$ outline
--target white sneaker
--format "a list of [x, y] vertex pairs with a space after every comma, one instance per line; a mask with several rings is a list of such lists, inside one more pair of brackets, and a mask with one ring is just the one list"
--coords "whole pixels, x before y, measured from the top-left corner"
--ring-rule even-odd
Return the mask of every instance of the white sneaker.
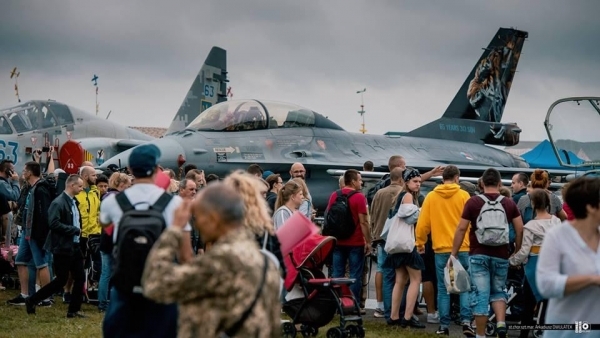
[[427, 323], [434, 324], [438, 324], [440, 321], [438, 312], [434, 312], [436, 313], [428, 313], [427, 316]]

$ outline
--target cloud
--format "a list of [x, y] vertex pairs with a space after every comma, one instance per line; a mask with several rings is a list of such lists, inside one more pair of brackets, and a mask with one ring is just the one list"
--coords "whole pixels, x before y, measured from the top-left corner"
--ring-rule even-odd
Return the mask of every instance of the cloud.
[[21, 71], [20, 84], [22, 99], [55, 99], [93, 112], [95, 99], [91, 76], [99, 74], [101, 114], [114, 111], [110, 118], [127, 125], [168, 126], [211, 46], [217, 45], [228, 50], [229, 77], [236, 98], [259, 98], [290, 102], [321, 112], [348, 130], [357, 132], [360, 127], [360, 96], [355, 91], [365, 88], [366, 127], [369, 133], [411, 130], [440, 117], [449, 104], [498, 28], [514, 26], [529, 32], [503, 118], [505, 122], [517, 122], [523, 130], [522, 141], [546, 138], [542, 123], [550, 103], [560, 98], [573, 95], [594, 95], [600, 84], [600, 69], [597, 65], [600, 44], [596, 43], [600, 24], [597, 19], [598, 5], [593, 1], [579, 1], [576, 5], [555, 1], [540, 3], [511, 1], [497, 2], [405, 2], [389, 1], [367, 2], [334, 0], [325, 2], [239, 1], [178, 1], [152, 4], [138, 0], [128, 1], [82, 2], [73, 0], [58, 2], [6, 2], [0, 15], [0, 96], [0, 105], [6, 106], [16, 103], [8, 73], [16, 65]]

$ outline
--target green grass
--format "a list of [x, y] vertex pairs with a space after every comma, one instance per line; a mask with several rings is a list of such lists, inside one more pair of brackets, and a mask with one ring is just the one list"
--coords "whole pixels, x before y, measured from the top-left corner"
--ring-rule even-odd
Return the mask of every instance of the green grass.
[[25, 306], [19, 306], [7, 305], [6, 301], [18, 295], [18, 291], [14, 290], [0, 291], [0, 337], [33, 337], [37, 338], [56, 337], [102, 337], [102, 331], [101, 326], [103, 315], [99, 313], [97, 307], [87, 304], [82, 304], [82, 310], [89, 318], [75, 318], [67, 319], [66, 316], [68, 304], [63, 304], [61, 299], [55, 297], [57, 302], [51, 307], [36, 307], [36, 315], [27, 315]]
[[[18, 295], [18, 291], [13, 290], [0, 291], [0, 337], [33, 337], [37, 338], [56, 337], [73, 337], [77, 338], [102, 337], [102, 322], [103, 314], [99, 313], [97, 307], [89, 304], [82, 304], [82, 311], [89, 317], [66, 319], [67, 304], [63, 304], [61, 299], [56, 297], [56, 302], [51, 308], [36, 307], [36, 315], [27, 315], [24, 306], [17, 306], [7, 305], [6, 301]], [[385, 321], [372, 319], [365, 316], [364, 326], [366, 333], [366, 337], [389, 338], [393, 337], [422, 338], [437, 337], [431, 332], [426, 332], [395, 327], [388, 327]], [[329, 328], [339, 325], [339, 318], [335, 317], [331, 324], [319, 329], [318, 337], [326, 337], [326, 333]], [[299, 333], [296, 337], [302, 337]]]

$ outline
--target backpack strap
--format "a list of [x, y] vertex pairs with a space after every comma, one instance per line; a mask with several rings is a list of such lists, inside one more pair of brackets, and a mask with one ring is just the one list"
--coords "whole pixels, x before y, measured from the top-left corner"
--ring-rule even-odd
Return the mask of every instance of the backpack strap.
[[353, 191], [352, 191], [346, 195], [348, 200], [355, 194], [359, 192], [355, 190]]
[[262, 248], [263, 250], [267, 250], [267, 244], [269, 236], [269, 232], [267, 231], [265, 231], [265, 235], [264, 235]]
[[[490, 202], [490, 201], [484, 194], [480, 194], [476, 196], [478, 196], [486, 203]], [[495, 200], [496, 202], [500, 202], [504, 197], [504, 196], [500, 194]]]
[[130, 211], [134, 209], [134, 207], [129, 200], [126, 195], [125, 192], [116, 195], [115, 198], [117, 202], [123, 213]]
[[244, 323], [251, 313], [257, 302], [263, 289], [266, 279], [268, 264], [268, 259], [266, 255], [261, 253], [264, 258], [264, 265], [262, 273], [262, 279], [259, 285], [260, 285], [257, 291], [254, 299], [247, 310], [243, 313], [240, 319], [229, 329], [225, 333], [225, 335], [221, 335], [221, 337], [233, 337], [242, 327]]
[[170, 202], [173, 197], [173, 196], [165, 192], [163, 192], [160, 198], [152, 205], [152, 209], [156, 210], [162, 213]]

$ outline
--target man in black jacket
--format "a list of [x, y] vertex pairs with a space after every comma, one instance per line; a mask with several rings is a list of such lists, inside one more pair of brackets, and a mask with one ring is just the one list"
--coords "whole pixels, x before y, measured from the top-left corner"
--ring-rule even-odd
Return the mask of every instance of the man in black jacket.
[[44, 247], [48, 233], [48, 212], [49, 206], [52, 201], [54, 188], [49, 182], [41, 177], [41, 167], [39, 163], [34, 161], [26, 162], [23, 171], [23, 177], [30, 187], [24, 197], [22, 208], [22, 221], [23, 233], [19, 245], [19, 249], [15, 261], [18, 271], [19, 278], [21, 282], [21, 294], [6, 303], [13, 305], [23, 305], [25, 302], [25, 298], [29, 295], [28, 284], [29, 277], [28, 264], [33, 260], [39, 276], [41, 286], [44, 286], [50, 282], [50, 276], [46, 254]]
[[51, 203], [48, 213], [48, 220], [50, 232], [44, 248], [53, 253], [56, 278], [33, 295], [25, 300], [26, 309], [28, 314], [35, 314], [35, 307], [38, 302], [61, 290], [65, 286], [70, 272], [74, 282], [72, 298], [67, 313], [67, 318], [84, 317], [84, 315], [80, 312], [85, 275], [83, 267], [83, 257], [79, 246], [81, 233], [81, 216], [78, 211], [77, 200], [73, 197], [83, 190], [83, 181], [79, 175], [70, 175], [66, 182], [65, 191]]

